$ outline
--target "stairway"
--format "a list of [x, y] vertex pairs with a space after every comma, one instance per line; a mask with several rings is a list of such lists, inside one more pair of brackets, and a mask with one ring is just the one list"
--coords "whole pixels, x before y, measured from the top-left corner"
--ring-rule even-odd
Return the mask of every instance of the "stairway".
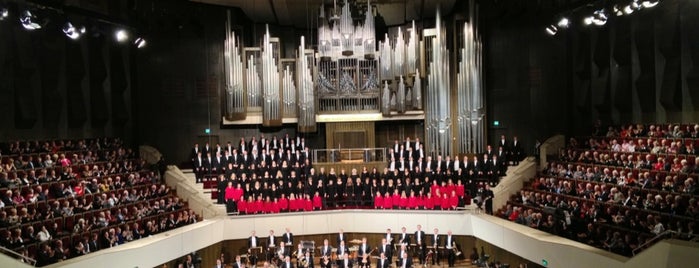
[[216, 188], [211, 189], [205, 189], [203, 182], [199, 183], [196, 183], [196, 178], [194, 173], [192, 169], [181, 169], [182, 173], [186, 176], [188, 182], [191, 182], [193, 188], [200, 193], [205, 197], [208, 197], [205, 199], [210, 201], [213, 205], [217, 211], [221, 213], [220, 215], [226, 215], [226, 208], [224, 204], [217, 204], [216, 200], [212, 198], [212, 192], [216, 192]]

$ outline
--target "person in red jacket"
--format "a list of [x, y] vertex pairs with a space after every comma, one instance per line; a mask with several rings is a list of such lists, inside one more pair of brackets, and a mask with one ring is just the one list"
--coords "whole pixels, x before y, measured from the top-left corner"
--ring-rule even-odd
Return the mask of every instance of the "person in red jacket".
[[438, 189], [432, 194], [432, 198], [435, 210], [441, 210], [442, 208], [442, 204], [441, 200], [442, 196], [440, 190]]
[[278, 198], [275, 197], [272, 202], [272, 213], [280, 213], [281, 206]]
[[388, 192], [386, 192], [384, 196], [384, 200], [383, 207], [385, 209], [392, 209], [393, 207], [392, 199]]
[[442, 196], [441, 201], [441, 208], [442, 210], [446, 210], [450, 209], [449, 202], [449, 197], [445, 192]]
[[[235, 198], [235, 189], [233, 186], [232, 182], [228, 182], [227, 185], [227, 186], [225, 189], [224, 199], [227, 204], [229, 201], [230, 200], [239, 200], [239, 198]], [[221, 194], [220, 192], [219, 194]]]
[[463, 181], [459, 179], [457, 182], [455, 189], [457, 194], [457, 196], [462, 197], [465, 195], [465, 187], [462, 182]]
[[379, 191], [377, 191], [374, 198], [374, 208], [376, 209], [383, 208], [384, 202], [384, 200]]
[[316, 210], [321, 210], [322, 208], [322, 197], [321, 197], [319, 192], [317, 191], [316, 191], [313, 198], [313, 208]]
[[280, 200], [279, 198], [279, 203], [278, 205], [280, 212], [285, 212], [289, 211], [289, 201], [284, 193], [283, 195], [282, 193]]
[[236, 200], [240, 200], [240, 199], [244, 194], [244, 190], [242, 189], [242, 185], [240, 182], [235, 189], [233, 191], [233, 199]]
[[289, 208], [288, 206], [289, 212], [295, 212], [299, 210], [298, 203], [296, 198], [294, 194], [292, 194], [294, 193], [290, 194], [288, 202], [289, 202]]
[[418, 208], [418, 199], [416, 196], [414, 191], [412, 191], [410, 192], [410, 196], [408, 199], [408, 204], [407, 208], [413, 210]]
[[306, 211], [312, 211], [313, 209], [313, 203], [310, 195], [306, 194], [308, 195], [305, 195], [305, 198], [303, 202], [303, 210]]
[[434, 210], [435, 208], [435, 202], [434, 198], [430, 192], [428, 192], [426, 196], [424, 198], [424, 208], [427, 210]]
[[268, 196], [267, 196], [264, 201], [263, 204], [263, 213], [268, 214], [272, 213], [273, 211], [271, 198]]
[[408, 198], [405, 191], [402, 191], [401, 194], [399, 202], [400, 202], [399, 205], [400, 209], [407, 209], [408, 205]]
[[400, 199], [401, 197], [399, 192], [398, 189], [394, 189], [394, 192], [391, 198], [392, 200], [392, 208], [394, 209], [398, 209], [400, 206]]
[[425, 197], [422, 193], [422, 191], [420, 191], [419, 195], [415, 198], [417, 198], [417, 209], [421, 210], [425, 209]]
[[451, 195], [449, 198], [449, 206], [452, 210], [456, 210], [459, 204], [459, 198], [457, 195], [455, 190], [453, 190], [451, 191]]
[[254, 208], [255, 214], [262, 213], [264, 212], [264, 203], [261, 195], [257, 197], [257, 199], [254, 204]]

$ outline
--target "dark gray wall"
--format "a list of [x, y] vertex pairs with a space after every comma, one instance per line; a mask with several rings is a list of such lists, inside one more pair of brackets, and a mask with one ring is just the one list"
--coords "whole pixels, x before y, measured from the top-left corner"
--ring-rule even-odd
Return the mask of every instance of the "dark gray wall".
[[111, 35], [91, 33], [76, 41], [66, 38], [60, 29], [64, 19], [55, 19], [42, 30], [28, 31], [22, 28], [18, 22], [15, 11], [6, 21], [0, 21], [0, 125], [0, 141], [20, 140], [95, 137], [104, 136], [116, 136], [124, 138], [127, 142], [131, 141], [133, 125], [131, 107], [131, 96], [132, 88], [130, 76], [131, 64], [131, 46], [116, 44], [111, 39]]
[[555, 21], [555, 14], [571, 1], [544, 1], [538, 6], [527, 6], [516, 0], [505, 0], [495, 2], [483, 1], [484, 30], [486, 51], [486, 84], [489, 121], [500, 120], [501, 128], [490, 127], [489, 135], [495, 141], [500, 134], [519, 135], [531, 151], [535, 138], [544, 139], [556, 133], [571, 134], [588, 134], [595, 119], [601, 119], [604, 124], [667, 122], [699, 122], [699, 84], [697, 79], [699, 71], [694, 65], [699, 63], [699, 1], [685, 0], [664, 0], [655, 8], [641, 11], [629, 16], [611, 18], [605, 27], [581, 26], [581, 16], [571, 18], [573, 25], [570, 29], [562, 30], [555, 36], [547, 35], [543, 28]]

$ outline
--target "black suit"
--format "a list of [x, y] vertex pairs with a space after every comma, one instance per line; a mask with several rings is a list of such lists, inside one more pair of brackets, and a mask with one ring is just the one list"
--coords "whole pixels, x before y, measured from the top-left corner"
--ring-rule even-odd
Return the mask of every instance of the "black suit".
[[412, 258], [408, 257], [409, 258], [401, 259], [397, 266], [397, 268], [408, 268], [412, 267]]
[[377, 262], [376, 267], [379, 268], [388, 268], [390, 265], [390, 260], [386, 258], [382, 259], [377, 259]]
[[424, 231], [417, 231], [414, 233], [414, 237], [416, 241], [416, 243], [418, 247], [418, 256], [420, 264], [424, 263], [424, 262], [426, 255], [426, 240]]
[[293, 245], [294, 242], [293, 237], [293, 233], [287, 232], [289, 233], [284, 233], [283, 237], [282, 235], [282, 240], [285, 244], [289, 245]]
[[339, 246], [342, 241], [345, 241], [346, 243], [347, 236], [343, 234], [341, 236], [338, 232], [338, 235], [336, 237], [337, 245]]
[[396, 240], [394, 240], [401, 244], [405, 244], [409, 245], [411, 241], [410, 235], [407, 233], [400, 233], [402, 234], [398, 234], [398, 236]]
[[432, 265], [436, 264], [439, 265], [440, 261], [440, 253], [438, 248], [442, 243], [442, 236], [438, 234], [436, 237], [434, 234], [430, 235], [431, 241], [431, 242], [430, 246], [435, 248], [432, 249], [433, 253], [432, 258]]
[[386, 245], [382, 245], [378, 247], [378, 254], [380, 255], [382, 252], [386, 257], [387, 260], [390, 264], [391, 258], [392, 260], [393, 250], [392, 245], [388, 243], [384, 244]]

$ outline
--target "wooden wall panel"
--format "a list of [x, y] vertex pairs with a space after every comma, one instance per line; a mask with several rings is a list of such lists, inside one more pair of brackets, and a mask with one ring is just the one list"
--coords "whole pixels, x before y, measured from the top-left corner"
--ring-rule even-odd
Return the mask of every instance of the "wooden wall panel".
[[341, 132], [364, 132], [366, 138], [365, 143], [367, 148], [373, 148], [376, 146], [375, 127], [374, 122], [344, 122], [342, 123], [326, 123], [326, 148], [349, 148], [344, 145], [348, 143], [344, 141], [336, 140], [336, 139], [342, 136], [335, 135], [336, 133]]

